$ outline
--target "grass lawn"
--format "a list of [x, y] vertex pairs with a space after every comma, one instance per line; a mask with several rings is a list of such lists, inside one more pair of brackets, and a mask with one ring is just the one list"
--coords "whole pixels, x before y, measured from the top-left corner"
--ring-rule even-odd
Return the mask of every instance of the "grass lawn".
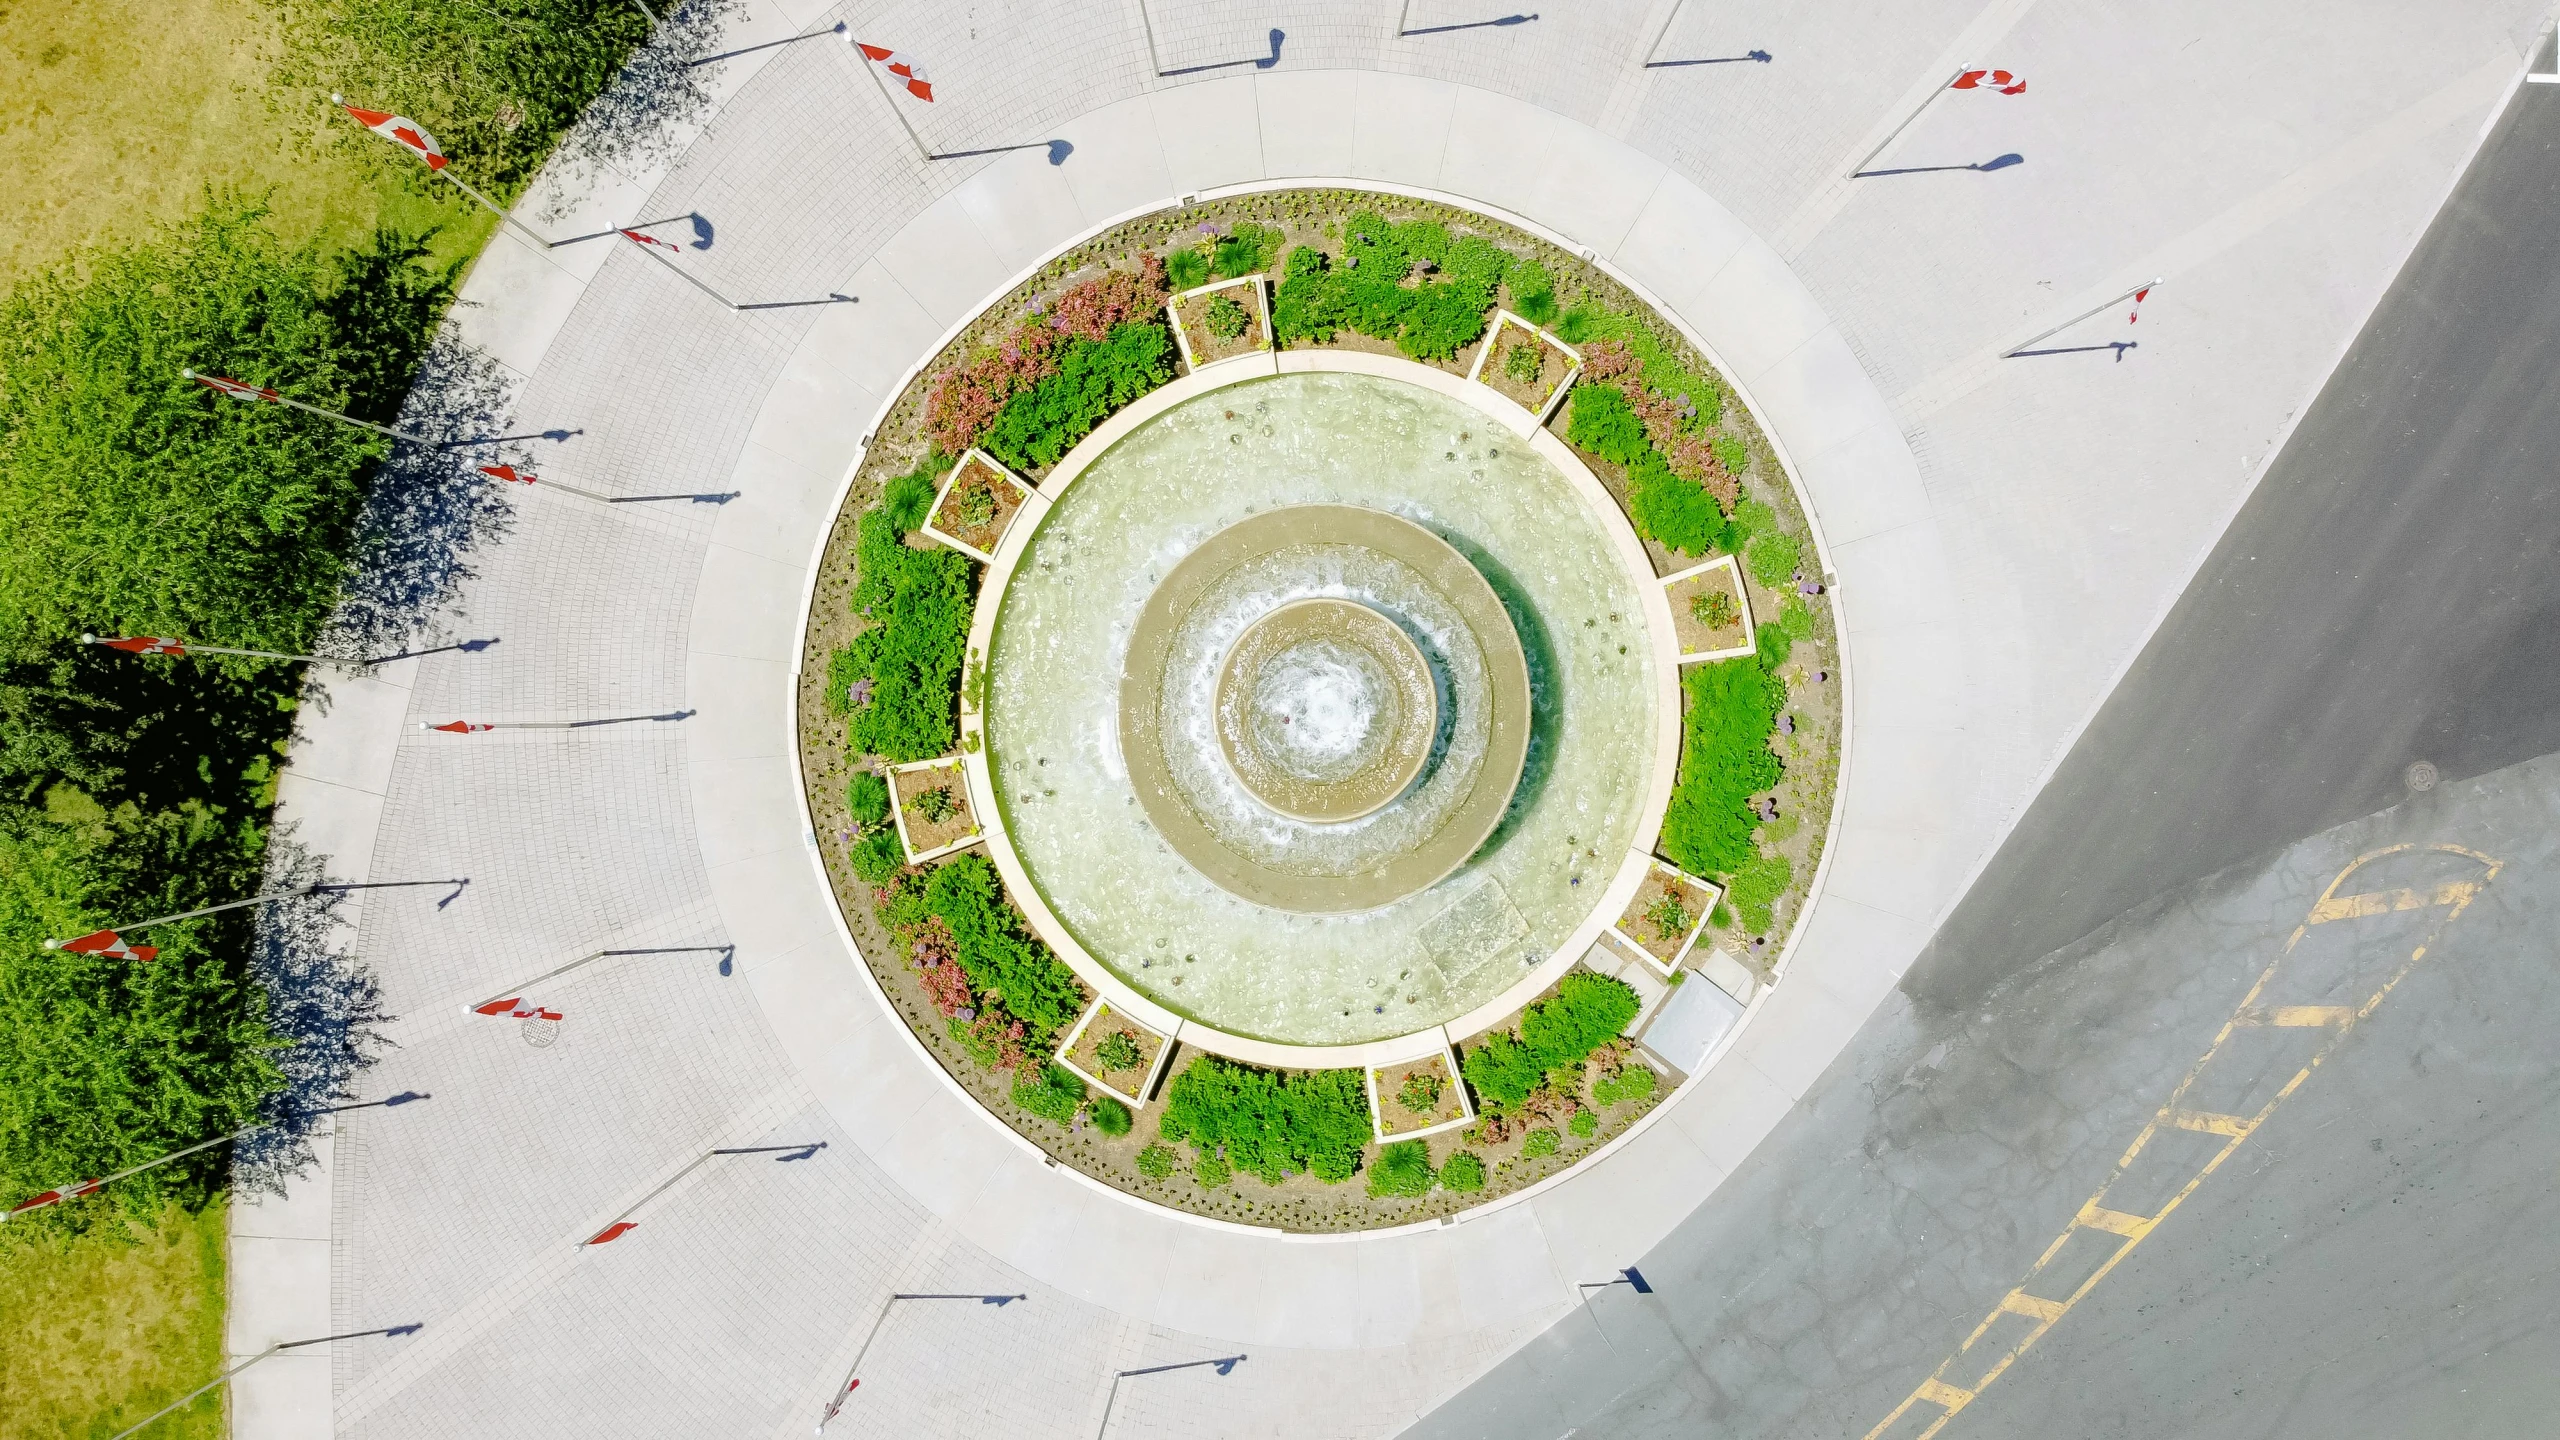
[[[476, 253], [496, 221], [447, 185], [401, 169], [403, 157], [334, 114], [325, 94], [279, 94], [267, 82], [282, 43], [276, 20], [259, 0], [0, 0], [0, 194], [12, 197], [9, 223], [0, 227], [0, 291], [87, 243], [138, 238], [152, 223], [193, 212], [210, 182], [267, 194], [279, 235], [350, 243], [387, 221], [415, 231], [439, 228], [434, 249], [443, 260]], [[387, 154], [368, 157], [361, 144], [380, 145]]]
[[[221, 1368], [227, 1205], [217, 1202], [196, 1216], [171, 1207], [154, 1227], [136, 1230], [136, 1244], [94, 1236], [70, 1241], [0, 1244], [0, 1434], [20, 1440], [111, 1436], [212, 1377]], [[149, 1440], [218, 1437], [225, 1433], [224, 1393], [218, 1389], [153, 1425]]]

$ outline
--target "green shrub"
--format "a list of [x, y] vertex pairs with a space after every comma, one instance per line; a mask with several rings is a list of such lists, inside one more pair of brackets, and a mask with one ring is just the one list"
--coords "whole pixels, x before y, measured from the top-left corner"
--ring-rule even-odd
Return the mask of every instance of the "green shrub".
[[1416, 1072], [1408, 1075], [1398, 1090], [1398, 1103], [1407, 1111], [1418, 1114], [1430, 1114], [1438, 1108], [1445, 1082], [1439, 1074], [1427, 1072]]
[[[1680, 770], [1660, 834], [1662, 853], [1679, 867], [1699, 875], [1728, 875], [1756, 855], [1751, 836], [1760, 820], [1748, 803], [1751, 796], [1774, 787], [1783, 774], [1783, 765], [1768, 744], [1782, 698], [1782, 686], [1757, 657], [1744, 658], [1687, 667], [1682, 678], [1688, 699]], [[1764, 648], [1779, 632], [1772, 626], [1760, 632]]]
[[1656, 930], [1658, 939], [1668, 942], [1676, 941], [1687, 933], [1694, 917], [1676, 897], [1665, 894], [1645, 910], [1641, 918]]
[[1117, 1137], [1130, 1133], [1133, 1125], [1133, 1116], [1125, 1104], [1107, 1097], [1096, 1097], [1088, 1103], [1088, 1114], [1098, 1130], [1107, 1135]]
[[1711, 441], [1710, 447], [1719, 464], [1729, 473], [1739, 476], [1746, 470], [1749, 459], [1748, 449], [1743, 441], [1736, 437], [1719, 435]]
[[1596, 1113], [1588, 1109], [1576, 1109], [1568, 1123], [1568, 1127], [1574, 1136], [1584, 1139], [1591, 1138], [1596, 1132], [1598, 1122]]
[[1690, 406], [1681, 428], [1695, 434], [1714, 428], [1721, 416], [1721, 388], [1712, 377], [1681, 364], [1674, 350], [1657, 339], [1651, 330], [1635, 318], [1585, 303], [1570, 308], [1556, 323], [1556, 332], [1568, 345], [1608, 339], [1623, 341], [1638, 363], [1642, 380], [1650, 388], [1676, 402], [1686, 398]]
[[1164, 257], [1168, 287], [1177, 292], [1196, 288], [1208, 282], [1210, 259], [1195, 247], [1168, 252]]
[[1498, 1113], [1522, 1102], [1551, 1072], [1579, 1066], [1595, 1048], [1618, 1035], [1635, 1016], [1640, 1005], [1633, 989], [1621, 980], [1577, 970], [1563, 978], [1556, 996], [1524, 1011], [1517, 1035], [1499, 1032], [1464, 1054], [1461, 1069], [1478, 1096]]
[[[935, 477], [947, 463], [930, 455], [914, 471], [891, 482], [880, 505], [862, 515], [857, 524], [857, 578], [850, 605], [873, 622], [831, 660], [830, 703], [841, 703], [848, 715], [848, 740], [855, 754], [876, 754], [897, 763], [941, 756], [953, 748], [957, 733], [957, 695], [970, 617], [973, 562], [955, 550], [910, 548], [902, 542], [929, 506]], [[853, 704], [852, 692], [868, 681], [868, 702]]]
[[1801, 596], [1790, 596], [1783, 602], [1777, 624], [1794, 640], [1801, 641], [1812, 638], [1817, 627], [1811, 608]]
[[1557, 313], [1553, 278], [1541, 263], [1531, 258], [1515, 258], [1510, 263], [1505, 282], [1510, 290], [1512, 310], [1535, 325], [1549, 325]]
[[1148, 1144], [1139, 1151], [1135, 1161], [1136, 1167], [1143, 1176], [1158, 1180], [1169, 1178], [1177, 1167], [1179, 1155], [1176, 1150], [1161, 1144]]
[[976, 990], [999, 997], [1005, 1009], [1028, 1026], [1036, 1048], [1045, 1048], [1061, 1028], [1072, 1023], [1082, 1005], [1082, 988], [1071, 970], [1022, 927], [1019, 915], [1005, 902], [995, 868], [983, 855], [966, 854], [935, 867], [926, 883], [923, 896], [929, 912], [942, 918], [953, 937], [956, 957]]
[[1764, 586], [1774, 589], [1784, 589], [1791, 585], [1800, 564], [1800, 548], [1796, 538], [1772, 529], [1752, 535], [1745, 548], [1745, 562], [1752, 576]]
[[1771, 927], [1773, 903], [1785, 892], [1793, 877], [1791, 863], [1782, 855], [1758, 854], [1733, 871], [1727, 898], [1746, 930], [1764, 934]]
[[[1760, 630], [1757, 635], [1758, 662], [1764, 670], [1774, 677], [1787, 662], [1791, 653], [1794, 637], [1786, 627], [1773, 625]], [[1771, 684], [1780, 688], [1780, 703], [1783, 703], [1783, 687], [1773, 679]]]
[[861, 770], [855, 772], [848, 782], [847, 795], [850, 814], [855, 824], [866, 828], [878, 825], [890, 819], [891, 793], [886, 777], [874, 771]]
[[1469, 1151], [1461, 1150], [1452, 1154], [1439, 1170], [1438, 1181], [1443, 1188], [1454, 1193], [1473, 1193], [1481, 1190], [1486, 1183], [1487, 1173], [1481, 1158]]
[[1107, 416], [1171, 378], [1169, 336], [1160, 323], [1131, 320], [1116, 325], [1102, 341], [1072, 340], [1060, 349], [1059, 370], [1009, 398], [980, 442], [989, 453], [1018, 470], [1043, 468], [1055, 463]]
[[1241, 337], [1249, 327], [1250, 321], [1244, 306], [1228, 296], [1220, 295], [1212, 298], [1205, 310], [1204, 323], [1213, 336], [1222, 340], [1231, 340]]
[[1692, 597], [1690, 607], [1692, 618], [1700, 624], [1712, 629], [1732, 628], [1740, 623], [1741, 613], [1738, 604], [1728, 590], [1717, 588], [1696, 594]]
[[1544, 363], [1543, 344], [1533, 338], [1513, 342], [1505, 352], [1501, 370], [1505, 377], [1516, 383], [1525, 385], [1534, 383], [1540, 378]]
[[1522, 1152], [1523, 1158], [1538, 1158], [1554, 1154], [1558, 1151], [1561, 1141], [1559, 1133], [1555, 1129], [1542, 1127], [1528, 1131], [1524, 1138]]
[[998, 506], [997, 495], [990, 484], [968, 484], [951, 497], [954, 521], [963, 530], [973, 530], [994, 521]]
[[1256, 273], [1268, 267], [1284, 238], [1281, 231], [1249, 222], [1238, 222], [1231, 227], [1230, 234], [1215, 241], [1213, 267], [1219, 279], [1236, 278]]
[[1381, 1147], [1367, 1174], [1367, 1192], [1374, 1197], [1391, 1196], [1417, 1198], [1428, 1194], [1436, 1179], [1426, 1144], [1419, 1140], [1387, 1143]]
[[1731, 547], [1733, 533], [1712, 494], [1699, 484], [1677, 476], [1657, 453], [1649, 451], [1630, 471], [1630, 513], [1640, 532], [1672, 549], [1691, 555], [1703, 555]]
[[[1328, 341], [1342, 327], [1395, 343], [1407, 355], [1426, 360], [1445, 360], [1481, 336], [1494, 287], [1509, 262], [1499, 249], [1473, 236], [1452, 245], [1444, 228], [1427, 221], [1391, 226], [1372, 211], [1359, 211], [1345, 220], [1343, 258], [1339, 266], [1315, 248], [1302, 246], [1290, 252], [1275, 300], [1273, 327], [1283, 341]], [[1405, 285], [1418, 263], [1443, 264], [1443, 278]]]
[[1115, 1031], [1097, 1044], [1095, 1055], [1096, 1065], [1107, 1072], [1135, 1071], [1139, 1068], [1144, 1058], [1140, 1046], [1124, 1031]]
[[1438, 262], [1447, 281], [1463, 287], [1484, 297], [1484, 306], [1491, 306], [1494, 292], [1503, 282], [1513, 263], [1513, 257], [1484, 237], [1472, 235], [1456, 238]]
[[1284, 1075], [1204, 1055], [1194, 1060], [1169, 1086], [1159, 1131], [1166, 1140], [1187, 1141], [1204, 1154], [1221, 1148], [1236, 1168], [1256, 1173], [1272, 1185], [1302, 1170], [1332, 1184], [1351, 1178], [1371, 1133], [1362, 1071], [1330, 1070]]
[[1626, 1101], [1641, 1099], [1653, 1093], [1658, 1083], [1658, 1076], [1651, 1068], [1639, 1062], [1629, 1062], [1614, 1075], [1604, 1076], [1593, 1084], [1592, 1093], [1595, 1102], [1604, 1107], [1611, 1107]]
[[1313, 246], [1298, 246], [1290, 252], [1273, 298], [1273, 328], [1282, 343], [1297, 341], [1329, 342], [1341, 326], [1339, 289], [1332, 282], [1327, 255]]
[[848, 864], [865, 883], [877, 886], [888, 884], [906, 866], [901, 840], [893, 827], [876, 829], [860, 838], [849, 851]]
[[1575, 387], [1570, 401], [1566, 437], [1575, 445], [1601, 459], [1623, 467], [1632, 467], [1645, 458], [1658, 458], [1645, 434], [1642, 420], [1615, 386], [1594, 384]]
[[1422, 361], [1445, 361], [1476, 341], [1484, 334], [1486, 299], [1482, 289], [1452, 281], [1427, 284], [1412, 292], [1393, 337], [1404, 354]]
[[1063, 1126], [1069, 1124], [1085, 1098], [1086, 1088], [1083, 1082], [1064, 1068], [1053, 1063], [1044, 1065], [1023, 1065], [1016, 1071], [1011, 1093], [1013, 1101], [1025, 1111]]
[[959, 814], [960, 806], [948, 785], [924, 789], [912, 796], [908, 803], [910, 813], [917, 815], [928, 825], [938, 825]]
[[1213, 1189], [1228, 1184], [1233, 1172], [1228, 1162], [1214, 1154], [1205, 1152], [1196, 1155], [1192, 1168], [1195, 1179], [1201, 1186]]

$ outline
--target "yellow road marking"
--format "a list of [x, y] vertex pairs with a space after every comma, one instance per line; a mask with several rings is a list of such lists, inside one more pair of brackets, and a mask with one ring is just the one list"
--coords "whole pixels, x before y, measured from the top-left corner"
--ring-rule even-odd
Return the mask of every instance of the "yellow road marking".
[[2029, 1295], [2022, 1291], [2012, 1291], [2001, 1301], [2001, 1308], [2009, 1312], [2050, 1323], [2061, 1318], [2065, 1308], [2065, 1302]]
[[[2199, 1058], [2121, 1156], [2114, 1172], [2039, 1256], [2020, 1285], [2008, 1292], [1950, 1355], [1863, 1438], [1875, 1440], [1919, 1403], [1933, 1404], [1944, 1411], [1916, 1440], [1931, 1440], [2115, 1268], [2248, 1140], [2426, 955], [2433, 941], [2503, 869], [2503, 862], [2461, 846], [2405, 844], [2366, 854], [2338, 873]], [[2447, 910], [2408, 957], [2360, 1006], [2262, 1006], [2261, 998], [2307, 931], [2315, 925], [2436, 907]], [[2277, 1028], [2330, 1028], [2320, 1047], [2254, 1116], [2242, 1116], [2186, 1109], [2179, 1103], [2237, 1031]], [[2227, 1141], [2154, 1216], [2135, 1215], [2103, 1205], [2107, 1192], [2128, 1171], [2154, 1136], [2164, 1128], [2223, 1136]], [[2485, 870], [2477, 880], [2447, 882], [2424, 890], [2409, 888], [2339, 895], [2347, 879], [2371, 863], [2412, 850], [2456, 855], [2478, 862]], [[2026, 1290], [2053, 1261], [2074, 1233], [2092, 1230], [2123, 1237], [2121, 1245], [2067, 1297], [2053, 1301]], [[1975, 1346], [2005, 1313], [2034, 1321], [2033, 1328], [1986, 1369], [1968, 1391], [1939, 1378]]]

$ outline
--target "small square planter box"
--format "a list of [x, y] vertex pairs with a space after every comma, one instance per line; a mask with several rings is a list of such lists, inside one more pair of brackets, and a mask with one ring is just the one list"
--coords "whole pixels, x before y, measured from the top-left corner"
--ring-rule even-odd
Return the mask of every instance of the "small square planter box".
[[[1467, 377], [1496, 390], [1534, 415], [1544, 425], [1582, 368], [1580, 352], [1507, 310], [1500, 310], [1480, 347]], [[1535, 360], [1534, 373], [1527, 368], [1531, 357]]]
[[1675, 972], [1689, 955], [1721, 895], [1719, 888], [1658, 859], [1612, 927], [1613, 933], [1636, 948], [1645, 960], [1666, 977]]
[[888, 773], [893, 802], [892, 813], [906, 857], [911, 864], [927, 861], [976, 843], [983, 837], [969, 795], [961, 758], [952, 756], [891, 767]]
[[[1192, 371], [1225, 360], [1263, 353], [1270, 348], [1271, 329], [1267, 291], [1259, 274], [1218, 282], [1179, 293], [1168, 300], [1167, 307], [1183, 362]], [[1241, 334], [1222, 338], [1213, 332], [1209, 319], [1213, 302], [1223, 297], [1241, 308], [1246, 324]]]
[[[1476, 1116], [1451, 1052], [1446, 1046], [1422, 1057], [1368, 1069], [1367, 1082], [1375, 1138], [1381, 1143], [1433, 1135], [1472, 1123]], [[1426, 1090], [1432, 1095], [1429, 1108], [1417, 1111], [1403, 1103], [1408, 1084], [1416, 1086], [1416, 1099]]]
[[1671, 606], [1681, 665], [1747, 656], [1756, 653], [1756, 627], [1736, 558], [1729, 554], [1676, 573], [1663, 581]]
[[1013, 519], [1029, 501], [1030, 487], [985, 453], [972, 447], [946, 477], [922, 530], [925, 534], [986, 564], [992, 564], [993, 552]]
[[[1098, 998], [1089, 1005], [1056, 1054], [1058, 1062], [1094, 1086], [1136, 1109], [1146, 1105], [1173, 1049], [1171, 1039], [1110, 1006], [1105, 1000]], [[1118, 1049], [1114, 1037], [1124, 1037], [1139, 1056], [1135, 1065], [1116, 1068], [1107, 1065], [1104, 1048]]]

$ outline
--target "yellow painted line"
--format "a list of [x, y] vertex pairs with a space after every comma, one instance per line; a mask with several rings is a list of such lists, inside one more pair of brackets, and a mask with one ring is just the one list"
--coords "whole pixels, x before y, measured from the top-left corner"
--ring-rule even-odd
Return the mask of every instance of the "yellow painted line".
[[2072, 1222], [2079, 1227], [2099, 1230], [2132, 1239], [2139, 1239], [2146, 1235], [2157, 1221], [2152, 1217], [2140, 1216], [2103, 1207], [2093, 1201], [2085, 1205]]
[[2006, 1311], [2028, 1317], [2049, 1324], [2060, 1319], [2067, 1307], [2065, 1302], [2048, 1299], [2013, 1290], [2001, 1301], [2001, 1308]]
[[2344, 919], [2363, 918], [2410, 910], [2466, 904], [2478, 890], [2478, 882], [2456, 881], [2440, 885], [2427, 892], [2407, 888], [2324, 898], [2316, 905], [2305, 923], [2310, 926]]
[[2254, 1126], [2254, 1121], [2242, 1116], [2192, 1110], [2175, 1109], [2162, 1112], [2162, 1121], [2175, 1128], [2193, 1132], [2234, 1137], [2245, 1137]]
[[[2167, 1101], [2124, 1151], [2111, 1175], [2032, 1265], [2022, 1283], [2007, 1294], [1947, 1359], [1863, 1438], [1877, 1440], [1916, 1404], [1926, 1401], [1945, 1411], [1918, 1439], [1933, 1440], [1973, 1398], [1988, 1388], [2077, 1303], [2089, 1294], [2269, 1119], [2343, 1041], [2363, 1015], [2371, 1013], [2425, 957], [2433, 941], [2503, 869], [2502, 861], [2459, 845], [2410, 843], [2363, 855], [2334, 876], [2302, 923], [2296, 927], [2207, 1048], [2174, 1087]], [[2405, 961], [2359, 1006], [2309, 1005], [2267, 1007], [2261, 1000], [2308, 929], [2314, 925], [2436, 907], [2447, 909]], [[2182, 1100], [2237, 1031], [2271, 1027], [2332, 1029], [2317, 1051], [2254, 1117], [2185, 1109]], [[2164, 1126], [2226, 1137], [2226, 1141], [2152, 1217], [2129, 1214], [2099, 1203]], [[2338, 892], [2351, 876], [2380, 859], [2412, 851], [2457, 855], [2480, 863], [2486, 872], [2477, 880], [2447, 882], [2423, 891], [2412, 888], [2340, 896]], [[2049, 1300], [2026, 1290], [2084, 1228], [2121, 1236], [2125, 1241], [2064, 1300]], [[1985, 1336], [2003, 1313], [2036, 1320], [2037, 1327], [1981, 1375], [1970, 1392], [1947, 1384], [1937, 1377]]]

